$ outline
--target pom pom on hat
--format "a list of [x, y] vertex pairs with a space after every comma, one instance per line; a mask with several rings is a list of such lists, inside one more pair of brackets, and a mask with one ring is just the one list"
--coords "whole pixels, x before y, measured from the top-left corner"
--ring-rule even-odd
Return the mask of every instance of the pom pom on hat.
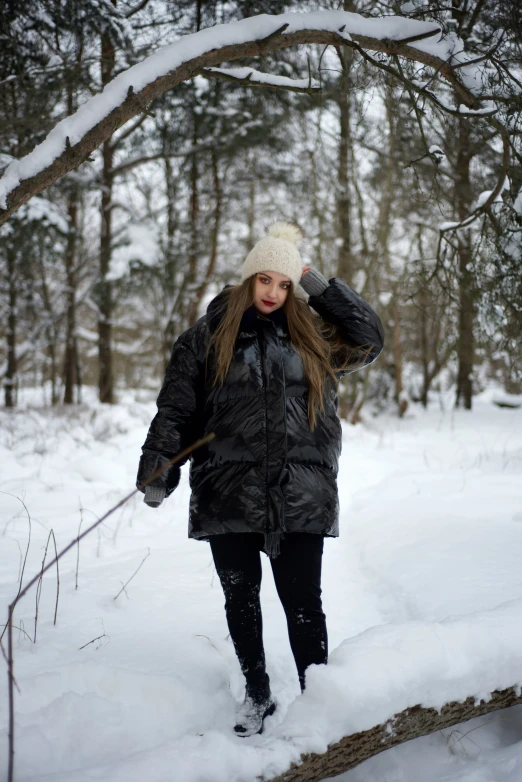
[[267, 235], [274, 238], [281, 239], [294, 243], [297, 247], [301, 244], [304, 237], [303, 230], [295, 223], [283, 221], [278, 221], [264, 228]]
[[259, 241], [249, 253], [241, 269], [241, 281], [245, 280], [254, 274], [261, 272], [276, 271], [286, 276], [293, 282], [294, 292], [300, 294], [299, 287], [303, 264], [298, 248], [304, 237], [304, 233], [300, 227], [294, 223], [283, 221], [277, 221], [266, 227], [266, 236]]

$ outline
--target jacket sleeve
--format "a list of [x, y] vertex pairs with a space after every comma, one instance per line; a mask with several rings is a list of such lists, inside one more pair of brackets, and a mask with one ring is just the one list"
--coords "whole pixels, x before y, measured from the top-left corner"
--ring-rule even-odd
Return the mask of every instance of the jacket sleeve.
[[384, 348], [384, 331], [380, 318], [369, 304], [365, 301], [340, 278], [331, 278], [326, 288], [319, 295], [310, 295], [308, 303], [326, 322], [337, 327], [339, 334], [348, 346], [354, 349], [361, 348], [360, 354], [360, 361], [357, 360], [357, 350], [354, 358], [356, 365], [353, 370], [348, 369], [338, 373], [339, 378], [374, 362]]
[[[162, 386], [157, 401], [158, 411], [152, 421], [143, 447], [139, 465], [136, 486], [144, 493], [141, 483], [145, 480], [177, 453], [192, 443], [199, 435], [199, 422], [202, 379], [202, 371], [192, 344], [182, 334], [175, 343]], [[172, 466], [151, 482], [151, 486], [164, 488], [167, 496], [173, 492], [179, 483], [181, 466], [190, 457], [186, 458]]]

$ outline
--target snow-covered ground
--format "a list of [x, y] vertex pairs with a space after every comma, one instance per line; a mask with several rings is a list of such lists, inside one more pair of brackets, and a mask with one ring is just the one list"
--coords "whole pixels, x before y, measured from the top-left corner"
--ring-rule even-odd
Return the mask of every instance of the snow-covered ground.
[[[16, 782], [85, 782], [96, 779], [114, 782], [245, 782], [279, 773], [304, 750], [323, 751], [329, 742], [382, 721], [409, 705], [435, 706], [473, 694], [485, 697], [494, 689], [522, 682], [522, 409], [496, 408], [487, 392], [475, 400], [474, 412], [456, 411], [436, 398], [428, 412], [416, 408], [404, 421], [384, 414], [356, 427], [345, 426], [340, 476], [341, 537], [325, 544], [323, 592], [331, 650], [329, 665], [310, 668], [306, 694], [300, 695], [284, 619], [265, 556], [262, 594], [267, 661], [278, 708], [262, 735], [240, 740], [233, 733], [235, 703], [243, 697], [241, 677], [225, 622], [223, 597], [207, 544], [187, 540], [188, 467], [177, 492], [157, 510], [147, 509], [139, 494], [80, 545], [61, 561], [58, 621], [53, 627], [56, 578], [51, 571], [43, 580], [36, 644], [25, 635], [34, 635], [35, 591], [24, 598], [15, 615], [15, 668], [20, 693], [16, 694]], [[27, 514], [17, 497], [23, 498], [30, 514], [32, 531], [25, 581], [39, 570], [49, 530], [53, 528], [60, 549], [132, 488], [141, 445], [154, 410], [153, 400], [127, 391], [113, 409], [91, 402], [77, 409], [53, 412], [30, 404], [0, 418], [0, 495], [0, 610], [14, 597], [28, 534]], [[337, 779], [352, 782], [518, 782], [522, 779], [522, 707], [515, 707], [411, 742], [375, 757]], [[7, 765], [7, 708], [0, 709], [0, 776]], [[0, 677], [0, 704], [7, 704], [7, 674]], [[146, 557], [141, 568], [122, 593], [114, 598]]]

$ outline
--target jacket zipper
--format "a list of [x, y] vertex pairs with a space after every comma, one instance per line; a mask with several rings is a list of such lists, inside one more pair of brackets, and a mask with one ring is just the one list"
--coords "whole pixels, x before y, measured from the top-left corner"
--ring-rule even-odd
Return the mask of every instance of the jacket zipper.
[[265, 531], [268, 535], [269, 521], [269, 497], [268, 482], [269, 484], [268, 455], [269, 451], [268, 444], [268, 406], [266, 382], [264, 367], [266, 355], [264, 341], [264, 332], [258, 332], [258, 336], [261, 358], [261, 372], [264, 394], [265, 422], [265, 494], [266, 510]]

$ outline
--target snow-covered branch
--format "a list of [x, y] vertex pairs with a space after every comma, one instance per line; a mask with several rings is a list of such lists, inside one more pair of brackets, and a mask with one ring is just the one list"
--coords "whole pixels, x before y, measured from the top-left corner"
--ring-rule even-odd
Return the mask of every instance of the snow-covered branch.
[[505, 186], [510, 164], [510, 146], [508, 134], [503, 132], [502, 136], [503, 150], [502, 165], [495, 185], [493, 189], [484, 193], [484, 197], [480, 198], [475, 208], [466, 219], [460, 222], [446, 222], [440, 226], [440, 231], [441, 235], [467, 227], [477, 220], [483, 214], [488, 212], [491, 208], [494, 202], [498, 200]]
[[[10, 165], [0, 180], [0, 223], [5, 222], [11, 214], [30, 198], [82, 163], [119, 128], [146, 109], [161, 94], [204, 70], [228, 61], [256, 56], [287, 47], [308, 43], [351, 47], [398, 55], [435, 69], [454, 89], [459, 101], [472, 110], [481, 110], [482, 83], [480, 64], [467, 65], [462, 43], [454, 36], [442, 37], [438, 25], [400, 17], [368, 18], [342, 11], [322, 11], [310, 13], [289, 13], [275, 16], [262, 15], [206, 29], [182, 38], [120, 74], [99, 93], [81, 106], [76, 113], [62, 120], [31, 153]], [[463, 66], [455, 70], [456, 62]]]
[[226, 69], [222, 68], [206, 68], [201, 71], [202, 76], [217, 78], [237, 83], [248, 86], [259, 86], [277, 89], [281, 89], [301, 93], [306, 93], [311, 94], [315, 92], [319, 92], [321, 88], [319, 84], [308, 79], [297, 80], [282, 76], [267, 74], [247, 67]]

